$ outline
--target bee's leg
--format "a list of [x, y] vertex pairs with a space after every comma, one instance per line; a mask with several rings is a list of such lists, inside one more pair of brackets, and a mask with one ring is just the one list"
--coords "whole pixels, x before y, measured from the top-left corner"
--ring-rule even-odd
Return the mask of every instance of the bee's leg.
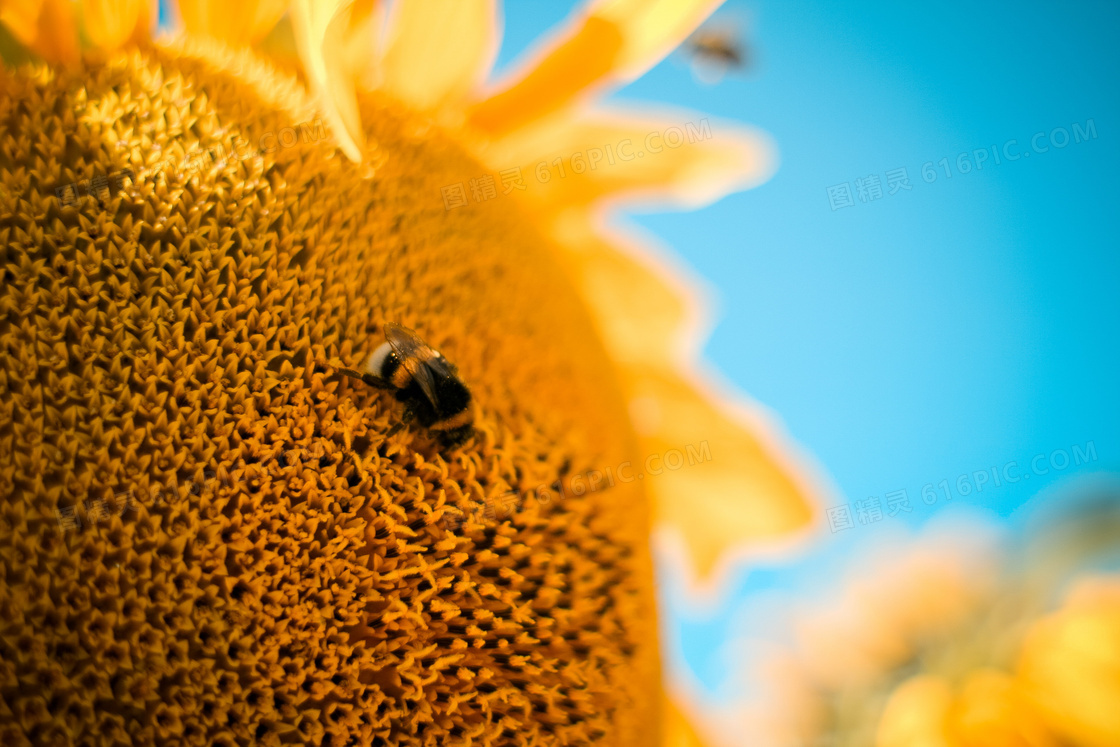
[[415, 418], [415, 414], [411, 408], [406, 408], [399, 422], [393, 426], [386, 432], [385, 437], [387, 439], [398, 432], [411, 422]]
[[389, 384], [380, 378], [372, 374], [358, 371], [347, 367], [334, 366], [337, 371], [349, 377], [361, 380], [368, 385], [376, 388], [387, 389], [392, 388]]
[[335, 366], [336, 370], [341, 373], [349, 377], [358, 379], [362, 379], [364, 376], [364, 374], [354, 369], [339, 366]]

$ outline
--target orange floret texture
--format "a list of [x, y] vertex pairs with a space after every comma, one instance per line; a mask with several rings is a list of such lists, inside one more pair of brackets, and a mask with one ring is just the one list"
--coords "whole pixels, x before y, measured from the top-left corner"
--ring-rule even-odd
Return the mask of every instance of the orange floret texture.
[[[67, 72], [42, 67], [0, 72], [0, 495], [0, 745], [76, 744], [261, 745], [655, 744], [660, 686], [647, 505], [640, 481], [539, 502], [534, 490], [541, 483], [638, 458], [609, 360], [552, 247], [524, 213], [480, 203], [447, 211], [440, 189], [487, 172], [439, 129], [371, 93], [360, 100], [367, 141], [363, 164], [351, 164], [327, 141], [303, 137], [299, 125], [319, 119], [301, 83], [248, 55], [197, 46], [134, 52]], [[358, 365], [379, 342], [386, 320], [412, 327], [457, 365], [477, 404], [476, 436], [452, 452], [415, 424], [385, 438], [402, 413], [391, 394], [339, 376], [325, 361]], [[55, 188], [129, 168], [137, 177], [65, 206]], [[295, 145], [251, 156], [262, 136], [290, 126], [302, 137]]]

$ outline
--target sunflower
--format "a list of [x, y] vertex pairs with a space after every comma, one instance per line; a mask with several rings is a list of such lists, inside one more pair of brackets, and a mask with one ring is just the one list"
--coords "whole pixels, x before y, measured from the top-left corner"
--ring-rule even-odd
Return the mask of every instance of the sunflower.
[[[485, 85], [498, 40], [497, 9], [489, 2], [331, 2], [179, 2], [175, 37], [151, 42], [156, 9], [146, 1], [42, 0], [0, 4], [5, 57], [30, 64], [0, 72], [0, 223], [3, 278], [0, 451], [0, 735], [4, 744], [78, 743], [247, 744], [695, 744], [686, 719], [661, 693], [650, 534], [653, 528], [700, 579], [709, 578], [734, 549], [799, 528], [811, 516], [805, 490], [772, 426], [742, 403], [718, 395], [696, 365], [698, 302], [630, 239], [603, 229], [604, 209], [632, 196], [695, 205], [766, 178], [774, 164], [767, 138], [748, 129], [602, 108], [595, 99], [644, 72], [692, 31], [717, 2], [595, 2], [575, 16], [522, 71], [494, 88]], [[457, 365], [477, 404], [474, 437], [448, 450], [421, 427], [405, 427], [393, 397], [338, 376], [336, 365], [357, 365], [380, 342], [388, 320], [411, 326]], [[649, 480], [622, 479], [621, 465], [645, 465], [653, 454], [668, 466]], [[664, 142], [643, 158], [617, 146]], [[700, 463], [675, 469], [673, 451]]]

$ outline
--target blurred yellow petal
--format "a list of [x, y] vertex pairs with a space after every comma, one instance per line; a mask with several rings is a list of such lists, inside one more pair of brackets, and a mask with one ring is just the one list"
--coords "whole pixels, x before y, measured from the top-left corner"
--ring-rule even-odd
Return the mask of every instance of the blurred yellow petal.
[[663, 697], [661, 747], [704, 747], [704, 744], [688, 719], [670, 696], [666, 693]]
[[755, 540], [770, 539], [807, 525], [812, 516], [809, 496], [813, 491], [801, 481], [806, 470], [795, 464], [777, 426], [744, 400], [718, 386], [697, 369], [700, 315], [694, 293], [651, 259], [649, 249], [617, 234], [609, 234], [577, 214], [561, 224], [554, 236], [571, 250], [564, 257], [591, 308], [607, 346], [611, 348], [646, 463], [632, 465], [633, 480], [639, 473], [655, 500], [655, 519], [672, 552], [678, 540], [687, 552], [688, 567], [708, 581], [719, 560], [729, 560], [728, 552]]
[[680, 536], [687, 544], [695, 573], [704, 579], [712, 575], [718, 561], [747, 544], [783, 536], [808, 524], [812, 516], [806, 493], [795, 480], [796, 471], [786, 464], [767, 423], [749, 421], [753, 417], [744, 410], [738, 419], [726, 399], [711, 395], [707, 386], [680, 372], [658, 372], [636, 367], [623, 372], [624, 388], [645, 407], [654, 402], [664, 425], [655, 434], [640, 438], [644, 453], [666, 455], [673, 449], [683, 452], [690, 446], [696, 446], [698, 464], [710, 448], [712, 463], [657, 475], [650, 490], [655, 498], [658, 529], [669, 534], [670, 539]]
[[1052, 730], [1077, 744], [1087, 747], [1114, 747], [1120, 743], [1120, 598], [1120, 577], [1084, 582], [1072, 591], [1066, 607], [1034, 624], [1025, 641], [1019, 668], [1019, 676], [1039, 707]]
[[505, 134], [559, 111], [594, 89], [609, 84], [634, 80], [684, 40], [723, 0], [601, 0], [592, 3], [508, 86], [477, 104], [469, 113], [472, 126], [492, 135]]
[[0, 5], [0, 22], [4, 23], [23, 44], [28, 45], [34, 42], [38, 34], [38, 21], [40, 13], [44, 4], [43, 0], [1, 0]]
[[877, 747], [952, 747], [945, 732], [946, 717], [952, 702], [952, 692], [948, 683], [942, 678], [929, 675], [924, 675], [912, 678], [898, 687], [888, 701], [879, 724], [876, 742]]
[[158, 11], [153, 0], [81, 0], [82, 24], [86, 35], [94, 46], [106, 51], [116, 50], [128, 42], [145, 38], [152, 19]]
[[328, 25], [323, 49], [328, 70], [339, 71], [331, 74], [349, 82], [350, 89], [360, 85], [365, 88], [372, 88], [376, 82], [376, 42], [381, 26], [380, 4], [376, 0], [357, 0], [337, 15]]
[[76, 23], [72, 3], [67, 0], [4, 0], [0, 5], [0, 19], [23, 45], [47, 61], [69, 64], [75, 64], [80, 58]]
[[389, 44], [381, 63], [382, 89], [419, 110], [433, 109], [448, 101], [460, 100], [485, 78], [496, 54], [498, 39], [498, 11], [494, 0], [411, 0], [406, 3], [396, 3], [389, 24]]
[[614, 76], [626, 82], [637, 78], [666, 56], [690, 35], [725, 0], [601, 0], [593, 5], [593, 13], [623, 28], [625, 43]]
[[590, 204], [607, 196], [617, 199], [651, 199], [691, 208], [706, 204], [726, 194], [758, 184], [770, 177], [776, 168], [776, 149], [766, 134], [740, 125], [731, 125], [691, 112], [638, 116], [632, 109], [626, 112], [599, 109], [589, 112], [568, 112], [484, 146], [479, 153], [494, 169], [520, 168], [531, 189], [525, 190], [525, 197], [553, 212]]
[[356, 84], [372, 60], [376, 33], [376, 3], [372, 0], [349, 1], [345, 0], [294, 0], [291, 6], [293, 27], [298, 48], [309, 78], [338, 145], [351, 161], [360, 161], [365, 142], [356, 100]]
[[469, 122], [473, 127], [495, 136], [508, 133], [569, 106], [578, 96], [595, 83], [605, 78], [613, 69], [621, 53], [624, 41], [616, 24], [591, 16], [571, 36], [542, 58], [516, 83], [475, 105], [469, 112]]
[[280, 19], [289, 6], [286, 0], [183, 0], [178, 0], [179, 11], [185, 28], [191, 34], [219, 39], [233, 46], [245, 46], [257, 43], [265, 37]]

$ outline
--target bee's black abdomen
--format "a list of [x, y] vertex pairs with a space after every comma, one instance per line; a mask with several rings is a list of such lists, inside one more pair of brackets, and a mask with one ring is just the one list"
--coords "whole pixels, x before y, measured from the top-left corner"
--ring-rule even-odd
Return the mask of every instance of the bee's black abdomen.
[[424, 427], [428, 427], [459, 414], [469, 407], [471, 399], [470, 392], [462, 382], [452, 377], [436, 378], [436, 388], [438, 407], [431, 402], [417, 383], [411, 380], [406, 387], [397, 391], [395, 395], [396, 399], [409, 405], [413, 411], [417, 419]]
[[459, 379], [453, 376], [447, 376], [436, 379], [436, 390], [441, 418], [446, 418], [458, 414], [469, 407], [471, 399], [470, 391]]
[[441, 419], [440, 415], [424, 393], [420, 386], [414, 381], [410, 381], [408, 385], [395, 393], [395, 398], [409, 406], [416, 418], [423, 427], [429, 427]]

